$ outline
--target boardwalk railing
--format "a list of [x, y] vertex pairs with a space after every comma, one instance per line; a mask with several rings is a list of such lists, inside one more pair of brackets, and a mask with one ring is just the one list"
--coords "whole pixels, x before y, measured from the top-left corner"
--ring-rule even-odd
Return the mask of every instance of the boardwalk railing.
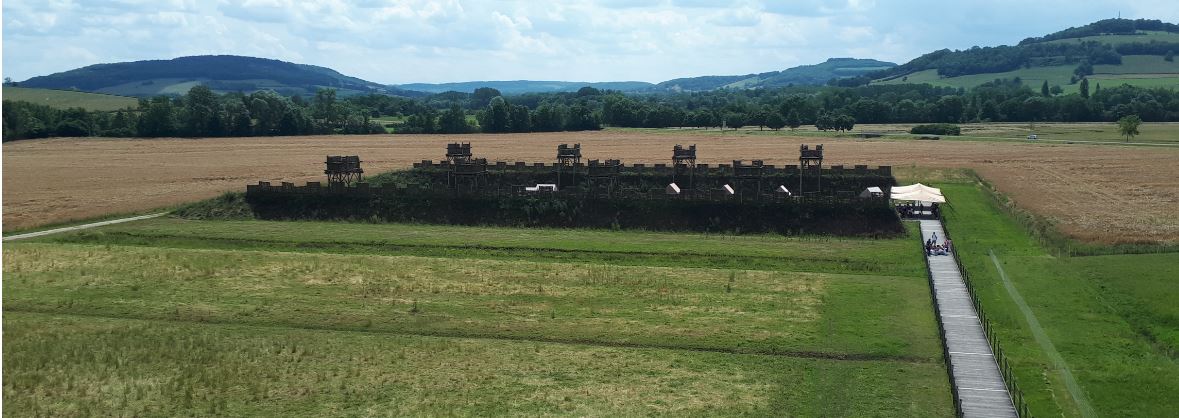
[[[960, 273], [966, 289], [977, 314], [985, 336], [993, 352], [1005, 385], [1011, 395], [1012, 400], [1017, 413], [1021, 417], [1031, 417], [1023, 392], [1019, 387], [1013, 370], [1007, 357], [999, 342], [998, 336], [994, 330], [982, 307], [969, 274], [962, 262], [956, 247], [951, 249], [950, 253]], [[940, 210], [937, 217], [941, 223], [945, 239], [952, 240], [950, 231]], [[949, 358], [948, 351], [946, 347], [945, 334], [939, 320], [939, 329], [941, 333], [944, 355]], [[962, 414], [956, 389], [952, 389], [958, 414]], [[932, 292], [933, 291], [932, 274], [928, 257], [925, 257]], [[952, 383], [954, 379], [952, 368], [950, 368], [950, 378]], [[935, 314], [941, 315], [935, 302]], [[925, 253], [922, 246], [923, 257]]]
[[938, 318], [937, 322], [940, 340], [944, 358], [947, 364], [948, 376], [956, 413], [958, 417], [962, 417], [962, 408], [953, 369], [949, 363], [950, 355], [946, 337], [946, 331], [940, 318], [942, 318], [939, 304], [937, 301], [936, 292], [931, 265], [927, 256], [927, 251], [923, 242], [918, 242], [921, 248], [922, 258], [926, 264], [927, 278], [929, 286], [932, 305], [935, 311], [935, 318]]

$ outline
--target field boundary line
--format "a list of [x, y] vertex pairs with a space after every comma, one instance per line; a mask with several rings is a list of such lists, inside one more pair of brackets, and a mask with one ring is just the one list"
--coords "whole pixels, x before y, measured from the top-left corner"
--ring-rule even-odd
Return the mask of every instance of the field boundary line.
[[[211, 246], [194, 247], [155, 243], [148, 245], [135, 242], [61, 241], [54, 243], [85, 245], [104, 244], [131, 247], [161, 248], [183, 250], [244, 251], [291, 254], [322, 254], [372, 256], [398, 256], [432, 258], [457, 258], [483, 260], [510, 260], [521, 259], [541, 263], [558, 263], [702, 269], [723, 271], [740, 270], [780, 272], [819, 273], [833, 276], [876, 277], [884, 279], [899, 278], [907, 279], [919, 276], [861, 270], [838, 273], [828, 273], [822, 270], [795, 269], [787, 270], [780, 267], [757, 268], [749, 267], [706, 267], [672, 264], [662, 265], [622, 264], [580, 260], [570, 258], [538, 259], [528, 257], [547, 253], [578, 256], [611, 256], [641, 258], [662, 258], [695, 257], [703, 259], [747, 260], [752, 261], [821, 262], [852, 263], [848, 260], [796, 257], [777, 257], [770, 255], [731, 255], [719, 253], [591, 250], [514, 246], [498, 246], [459, 244], [455, 245], [378, 242], [318, 241], [308, 241], [300, 242], [271, 239], [216, 237], [193, 235], [173, 235], [154, 233], [131, 233], [124, 231], [112, 231], [105, 234], [106, 238], [120, 237], [130, 239], [164, 240], [173, 239], [201, 243], [241, 244], [274, 247], [228, 248]], [[422, 255], [412, 250], [463, 250], [514, 253], [500, 256], [436, 255]], [[391, 251], [391, 253], [362, 253], [345, 251], [350, 247]], [[519, 257], [513, 254], [527, 254]]]
[[1013, 302], [1017, 305], [1024, 317], [1035, 340], [1056, 368], [1060, 371], [1066, 387], [1082, 416], [1092, 418], [1097, 416], [1096, 412], [1088, 401], [1072, 373], [1070, 368], [1056, 349], [1032, 311], [1008, 277], [1002, 267], [993, 250], [988, 250], [991, 260], [996, 268], [1003, 284]]
[[80, 225], [51, 229], [47, 230], [7, 236], [3, 237], [2, 241], [11, 241], [38, 237], [65, 232], [87, 229], [109, 225], [136, 221], [154, 218], [166, 215], [171, 212], [159, 212], [161, 213], [150, 214], [104, 221]]
[[532, 337], [504, 335], [431, 333], [400, 330], [369, 330], [343, 327], [337, 328], [326, 326], [287, 324], [237, 322], [218, 320], [191, 320], [111, 315], [4, 307], [3, 312], [107, 319], [226, 326], [236, 326], [275, 329], [293, 329], [329, 332], [346, 332], [373, 335], [406, 336], [524, 342], [614, 348], [663, 350], [705, 353], [824, 360], [840, 362], [844, 361], [879, 362], [922, 364], [933, 364], [938, 362], [935, 358], [877, 355], [861, 353], [831, 353], [812, 351], [746, 351], [717, 347], [697, 347], [588, 340]]

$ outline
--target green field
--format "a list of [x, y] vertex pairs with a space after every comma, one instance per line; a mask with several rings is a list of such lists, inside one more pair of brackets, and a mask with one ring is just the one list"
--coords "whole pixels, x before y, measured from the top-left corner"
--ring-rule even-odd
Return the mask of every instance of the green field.
[[82, 415], [98, 410], [133, 415], [248, 414], [369, 415], [377, 412], [404, 415], [651, 415], [873, 415], [946, 416], [953, 411], [924, 272], [912, 235], [890, 240], [797, 238], [568, 230], [282, 222], [159, 219], [4, 245], [5, 406], [23, 414]]
[[1148, 43], [1152, 41], [1165, 42], [1179, 42], [1179, 33], [1174, 33], [1159, 31], [1142, 31], [1135, 35], [1102, 35], [1063, 39], [1048, 41], [1045, 43], [1080, 43], [1092, 41], [1098, 41], [1109, 44], [1116, 45], [1127, 43]]
[[995, 322], [1002, 345], [1013, 364], [1019, 382], [1035, 416], [1079, 415], [1082, 407], [1069, 390], [1063, 367], [1052, 360], [1046, 349], [1036, 340], [1023, 314], [1007, 290], [990, 255], [992, 249], [1003, 270], [1042, 326], [1043, 331], [1074, 377], [1080, 394], [1099, 416], [1167, 416], [1179, 407], [1179, 365], [1176, 361], [1179, 350], [1179, 283], [1179, 253], [1145, 254], [1076, 257], [1054, 257], [1040, 245], [1012, 218], [1004, 214], [981, 186], [967, 183], [940, 185], [954, 208], [945, 212], [953, 242], [978, 288], [985, 312]]
[[138, 99], [130, 97], [72, 91], [40, 89], [3, 86], [3, 100], [24, 101], [44, 105], [60, 109], [76, 108], [80, 107], [92, 111], [112, 111], [138, 108]]
[[[873, 83], [887, 85], [924, 83], [942, 87], [971, 88], [999, 78], [1012, 79], [1019, 76], [1024, 84], [1037, 90], [1045, 80], [1051, 86], [1060, 85], [1066, 94], [1079, 93], [1079, 84], [1070, 84], [1076, 65], [1056, 66], [1023, 68], [1012, 71], [997, 73], [974, 74], [955, 77], [943, 77], [938, 75], [936, 69], [924, 70], [910, 74], [903, 78], [898, 78]], [[1127, 84], [1140, 87], [1179, 87], [1179, 62], [1167, 62], [1160, 56], [1124, 56], [1122, 65], [1094, 65], [1094, 74], [1089, 77], [1093, 90], [1098, 82], [1105, 88]]]

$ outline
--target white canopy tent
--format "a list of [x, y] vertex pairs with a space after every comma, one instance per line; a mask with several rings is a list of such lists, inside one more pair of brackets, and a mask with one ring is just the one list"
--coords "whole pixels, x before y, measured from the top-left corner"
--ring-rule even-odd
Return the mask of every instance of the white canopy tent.
[[919, 201], [922, 202], [947, 203], [945, 197], [939, 194], [935, 194], [924, 190], [917, 190], [906, 193], [897, 193], [894, 188], [890, 198], [894, 200]]
[[940, 189], [924, 185], [925, 184], [917, 183], [912, 185], [892, 187], [890, 191], [893, 195], [910, 193], [917, 191], [924, 191], [941, 196], [943, 195]]

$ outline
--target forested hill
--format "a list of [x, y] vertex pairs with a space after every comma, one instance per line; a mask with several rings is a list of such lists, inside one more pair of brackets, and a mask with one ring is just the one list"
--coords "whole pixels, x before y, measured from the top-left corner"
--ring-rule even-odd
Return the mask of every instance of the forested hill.
[[413, 96], [422, 94], [394, 88], [341, 74], [329, 68], [253, 57], [217, 55], [181, 57], [169, 60], [154, 60], [92, 65], [51, 75], [35, 77], [20, 83], [22, 87], [72, 90], [141, 97], [184, 93], [197, 84], [203, 84], [218, 92], [249, 92], [261, 90], [273, 90], [284, 95], [311, 95], [320, 87], [334, 88], [342, 95], [377, 93]]
[[658, 88], [675, 91], [704, 91], [725, 88], [762, 88], [783, 87], [791, 85], [822, 85], [833, 79], [857, 77], [869, 73], [895, 67], [895, 63], [880, 61], [872, 59], [840, 58], [830, 58], [825, 62], [813, 65], [804, 65], [780, 71], [732, 76], [707, 76], [675, 79], [659, 83]]
[[654, 86], [652, 83], [634, 81], [605, 82], [536, 81], [532, 80], [513, 80], [511, 81], [481, 81], [438, 83], [416, 83], [397, 85], [396, 87], [408, 90], [432, 93], [441, 93], [450, 91], [461, 92], [471, 92], [479, 88], [492, 88], [506, 94], [574, 92], [583, 87], [591, 87], [602, 90], [633, 91], [646, 90]]
[[1179, 25], [1152, 20], [1107, 19], [1077, 28], [1071, 28], [1041, 37], [1027, 38], [1015, 46], [975, 47], [964, 50], [943, 49], [926, 54], [900, 66], [868, 74], [867, 78], [886, 81], [925, 71], [935, 71], [939, 77], [957, 77], [969, 75], [1011, 72], [1023, 68], [1077, 66], [1077, 78], [1093, 74], [1093, 65], [1121, 65], [1123, 56], [1134, 55], [1146, 55], [1163, 56], [1179, 50]]

